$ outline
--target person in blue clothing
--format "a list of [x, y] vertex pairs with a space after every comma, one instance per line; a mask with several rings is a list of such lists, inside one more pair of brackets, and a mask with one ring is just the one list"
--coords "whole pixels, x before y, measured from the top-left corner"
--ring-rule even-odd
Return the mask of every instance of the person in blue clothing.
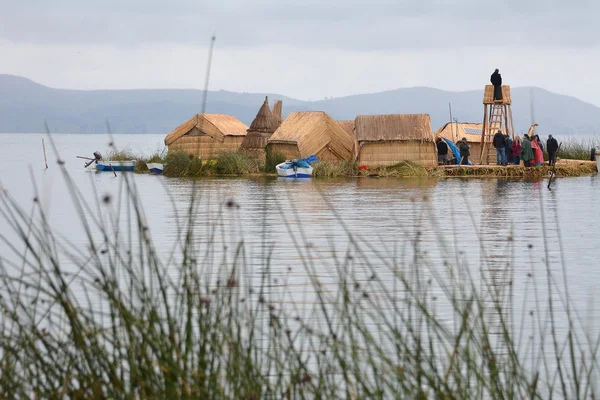
[[504, 137], [505, 139], [505, 154], [504, 161], [503, 165], [513, 164], [512, 149], [512, 143], [513, 141], [511, 137], [507, 134], [506, 133]]

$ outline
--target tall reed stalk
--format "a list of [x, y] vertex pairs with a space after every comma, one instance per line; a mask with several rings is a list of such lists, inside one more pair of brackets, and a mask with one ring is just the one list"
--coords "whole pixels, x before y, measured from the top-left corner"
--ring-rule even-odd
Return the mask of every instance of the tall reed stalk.
[[[0, 398], [183, 398], [187, 399], [334, 398], [427, 398], [450, 399], [485, 398], [595, 398], [600, 337], [582, 334], [578, 315], [569, 305], [568, 287], [560, 287], [553, 273], [533, 275], [527, 285], [537, 297], [540, 287], [547, 286], [547, 298], [537, 298], [538, 310], [513, 316], [513, 297], [498, 289], [490, 275], [475, 275], [450, 238], [439, 233], [438, 242], [458, 255], [438, 266], [429, 258], [418, 231], [397, 241], [398, 254], [390, 260], [388, 248], [354, 234], [337, 218], [351, 245], [343, 254], [336, 253], [334, 265], [327, 266], [312, 250], [304, 230], [291, 222], [295, 210], [272, 208], [287, 222], [288, 234], [284, 239], [295, 244], [304, 271], [290, 271], [281, 285], [273, 285], [272, 268], [277, 265], [272, 246], [264, 237], [260, 255], [250, 253], [244, 241], [226, 243], [234, 252], [221, 251], [216, 237], [218, 222], [236, 215], [239, 204], [227, 198], [215, 206], [216, 220], [198, 237], [200, 191], [192, 190], [186, 214], [173, 219], [179, 233], [172, 252], [156, 247], [133, 176], [122, 174], [122, 199], [98, 195], [88, 203], [61, 163], [61, 169], [88, 246], [75, 246], [59, 234], [37, 199], [29, 213], [5, 191], [0, 192], [1, 236], [4, 246], [12, 252], [0, 256], [0, 375]], [[301, 313], [301, 303], [282, 301], [291, 290], [288, 284], [292, 272], [309, 279], [312, 304]], [[536, 319], [537, 313], [547, 312], [551, 327], [541, 321], [528, 339], [513, 324]], [[330, 268], [335, 283], [326, 288], [317, 276], [325, 268]], [[562, 315], [569, 321], [567, 333], [556, 331], [554, 321]], [[513, 270], [510, 264], [501, 274], [512, 289]], [[449, 305], [444, 313], [438, 312], [441, 303]]]

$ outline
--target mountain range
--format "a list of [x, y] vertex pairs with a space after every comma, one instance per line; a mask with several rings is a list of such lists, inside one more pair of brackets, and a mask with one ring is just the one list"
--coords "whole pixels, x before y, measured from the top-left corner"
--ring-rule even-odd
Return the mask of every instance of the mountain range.
[[[172, 89], [93, 90], [72, 90], [51, 88], [18, 76], [0, 74], [0, 133], [43, 133], [46, 119], [52, 132], [69, 133], [106, 133], [106, 122], [108, 118], [113, 133], [157, 133], [166, 134], [196, 113], [201, 111], [203, 94], [202, 90]], [[448, 103], [451, 103], [453, 118], [463, 122], [481, 122], [483, 117], [483, 90], [453, 92], [424, 87], [414, 87], [314, 101], [304, 101], [273, 93], [239, 93], [227, 91], [208, 91], [206, 112], [234, 115], [246, 124], [250, 124], [267, 95], [272, 105], [275, 100], [283, 100], [283, 117], [294, 111], [324, 111], [337, 120], [353, 119], [358, 115], [403, 113], [426, 113], [431, 116], [432, 128], [435, 130], [450, 120]], [[554, 93], [535, 87], [519, 87], [511, 89], [513, 119], [517, 133], [526, 132], [531, 122], [532, 104], [536, 122], [540, 124], [538, 130], [541, 134], [568, 135], [598, 135], [600, 131], [600, 108], [573, 97]]]

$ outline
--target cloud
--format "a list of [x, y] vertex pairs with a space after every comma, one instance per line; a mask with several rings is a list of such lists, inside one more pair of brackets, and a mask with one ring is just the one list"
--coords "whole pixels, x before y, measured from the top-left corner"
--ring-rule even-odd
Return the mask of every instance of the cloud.
[[600, 9], [600, 2], [592, 0], [573, 0], [569, 2], [557, 0], [510, 0], [502, 2], [475, 0], [406, 0], [402, 1], [380, 0], [320, 0], [288, 1], [262, 0], [255, 2], [240, 0], [201, 1], [187, 0], [86, 0], [55, 0], [51, 2], [38, 1], [34, 8], [30, 1], [13, 2], [6, 0], [0, 6], [0, 38], [19, 43], [74, 43], [105, 44], [123, 47], [159, 44], [178, 44], [197, 45], [206, 43], [212, 33], [216, 32], [219, 46], [229, 48], [249, 48], [270, 45], [280, 45], [306, 49], [385, 50], [487, 46], [491, 43], [523, 48], [528, 46], [557, 47], [596, 47], [599, 30], [595, 21]]

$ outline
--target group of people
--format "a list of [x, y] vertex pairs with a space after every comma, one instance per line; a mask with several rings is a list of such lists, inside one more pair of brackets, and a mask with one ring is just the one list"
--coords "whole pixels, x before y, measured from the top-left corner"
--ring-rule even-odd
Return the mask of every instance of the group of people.
[[[497, 165], [520, 165], [522, 160], [524, 167], [541, 166], [544, 162], [544, 147], [538, 135], [532, 135], [531, 137], [527, 134], [523, 135], [523, 140], [517, 135], [513, 141], [507, 134], [503, 134], [500, 130], [494, 135], [493, 142], [494, 148], [496, 149], [497, 161]], [[553, 165], [556, 161], [556, 155], [558, 148], [558, 143], [552, 135], [549, 135], [546, 145], [546, 149], [548, 153], [548, 161], [549, 165]]]
[[[494, 135], [492, 143], [496, 150], [497, 160], [497, 165], [521, 165], [521, 161], [525, 167], [540, 166], [544, 164], [544, 148], [538, 134], [532, 136], [525, 134], [522, 140], [518, 135], [513, 140], [509, 135], [503, 134], [500, 130]], [[556, 155], [559, 146], [557, 140], [550, 134], [545, 144], [548, 155], [548, 164], [553, 165], [556, 161]], [[448, 146], [442, 138], [438, 137], [436, 140], [436, 144], [438, 156], [438, 165], [443, 165], [448, 164]], [[469, 165], [470, 147], [465, 137], [456, 143], [460, 154], [460, 165]]]

